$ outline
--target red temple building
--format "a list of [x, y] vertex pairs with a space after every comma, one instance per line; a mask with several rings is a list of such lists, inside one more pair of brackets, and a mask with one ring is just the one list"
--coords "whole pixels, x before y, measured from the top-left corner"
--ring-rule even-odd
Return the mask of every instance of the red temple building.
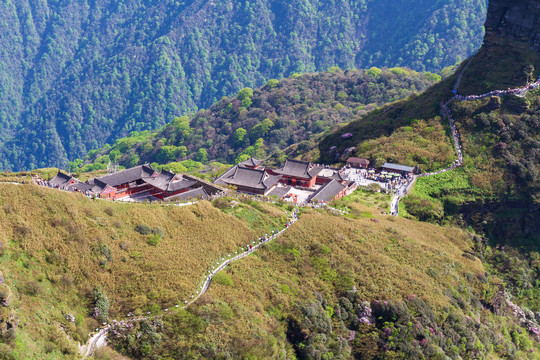
[[288, 185], [308, 188], [312, 188], [317, 183], [317, 175], [324, 169], [309, 162], [287, 159], [282, 167], [275, 170], [270, 171], [275, 174], [281, 175], [281, 182]]
[[164, 200], [177, 199], [186, 199], [190, 197], [204, 197], [215, 194], [223, 190], [218, 187], [191, 176], [185, 175], [180, 175], [164, 170], [160, 172], [156, 171], [149, 165], [141, 165], [135, 167], [99, 177], [91, 179], [84, 183], [69, 175], [59, 171], [55, 177], [49, 181], [49, 186], [70, 191], [75, 191], [98, 196], [102, 198], [115, 199], [120, 199], [134, 196], [144, 198], [152, 197], [158, 199]]

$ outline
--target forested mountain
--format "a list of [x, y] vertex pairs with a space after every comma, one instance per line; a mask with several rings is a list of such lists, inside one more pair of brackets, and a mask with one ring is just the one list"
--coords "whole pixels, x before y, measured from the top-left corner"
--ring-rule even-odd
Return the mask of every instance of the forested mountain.
[[[224, 98], [206, 110], [200, 110], [196, 115], [179, 117], [157, 131], [133, 132], [127, 137], [116, 140], [112, 145], [106, 145], [103, 149], [91, 151], [86, 158], [82, 171], [105, 169], [109, 161], [128, 167], [146, 163], [172, 164], [178, 173], [186, 171], [178, 162], [195, 160], [204, 163], [210, 160], [226, 163], [236, 163], [252, 156], [263, 159], [270, 156], [285, 157], [283, 150], [294, 144], [298, 144], [298, 152], [303, 153], [316, 147], [316, 140], [331, 133], [332, 128], [366, 114], [370, 111], [389, 102], [397, 101], [424, 90], [441, 78], [433, 73], [419, 73], [405, 68], [379, 69], [374, 67], [369, 70], [355, 70], [343, 71], [335, 67], [328, 72], [292, 76], [281, 81], [271, 80], [264, 86], [258, 89], [244, 88], [236, 96]], [[70, 171], [81, 171], [82, 161], [78, 160], [70, 163]]]
[[319, 1], [315, 0], [268, 0], [234, 1], [228, 0], [164, 1], [151, 4], [143, 0], [53, 1], [5, 1], [0, 10], [0, 168], [27, 168], [54, 164], [61, 165], [130, 132], [156, 128], [183, 114], [207, 107], [225, 95], [230, 95], [247, 86], [256, 87], [265, 84], [269, 79], [285, 77], [293, 73], [325, 70], [334, 65], [344, 68], [403, 65], [418, 70], [439, 70], [464, 58], [480, 45], [486, 0], [416, 0], [412, 1], [370, 0]]
[[[321, 359], [508, 359], [537, 359], [540, 351], [540, 115], [540, 89], [529, 86], [527, 94], [501, 91], [485, 97], [467, 96], [452, 98], [454, 87], [462, 96], [526, 85], [540, 76], [540, 5], [537, 0], [490, 0], [484, 47], [453, 74], [420, 93], [413, 93], [438, 80], [436, 76], [400, 68], [320, 72], [267, 81], [260, 89], [245, 88], [192, 115], [174, 118], [169, 124], [156, 131], [137, 132], [89, 155], [98, 165], [110, 160], [129, 162], [181, 159], [188, 156], [221, 158], [228, 161], [251, 154], [245, 151], [262, 141], [261, 152], [296, 141], [312, 146], [312, 137], [325, 135], [324, 126], [342, 127], [319, 143], [319, 151], [311, 149], [310, 154], [329, 164], [342, 162], [351, 152], [378, 162], [419, 163], [422, 170], [444, 168], [455, 160], [449, 117], [451, 113], [464, 152], [461, 166], [416, 179], [412, 192], [400, 201], [399, 216], [387, 215], [393, 195], [361, 188], [325, 207], [303, 207], [280, 201], [262, 202], [260, 198], [230, 193], [207, 202], [203, 200], [187, 205], [112, 202], [32, 184], [32, 176], [50, 177], [57, 169], [45, 169], [19, 173], [0, 173], [0, 359], [78, 359], [77, 344], [92, 339], [102, 323], [112, 324], [99, 332], [109, 345], [96, 351], [92, 359]], [[274, 232], [280, 234], [245, 257], [218, 270], [217, 266]], [[197, 297], [209, 273], [213, 275], [207, 292]]]

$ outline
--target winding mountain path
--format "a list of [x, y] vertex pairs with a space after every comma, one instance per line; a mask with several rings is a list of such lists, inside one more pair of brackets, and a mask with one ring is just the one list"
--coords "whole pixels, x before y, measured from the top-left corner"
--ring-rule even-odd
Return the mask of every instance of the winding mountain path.
[[399, 216], [399, 201], [408, 194], [412, 187], [418, 177], [423, 177], [430, 176], [446, 172], [463, 165], [463, 158], [462, 147], [458, 132], [455, 127], [455, 123], [451, 112], [448, 106], [452, 101], [474, 101], [488, 97], [495, 96], [502, 96], [513, 95], [523, 97], [530, 91], [540, 87], [540, 78], [534, 82], [528, 84], [521, 88], [502, 90], [494, 90], [484, 94], [478, 95], [459, 95], [457, 91], [459, 87], [463, 73], [467, 68], [470, 62], [470, 60], [463, 68], [458, 75], [454, 88], [454, 96], [445, 103], [441, 105], [441, 114], [448, 119], [449, 124], [456, 150], [457, 158], [451, 166], [445, 169], [430, 173], [426, 173], [419, 175], [414, 175], [412, 179], [406, 183], [396, 188], [391, 202], [390, 211], [391, 215]]
[[[450, 171], [463, 164], [463, 158], [461, 142], [450, 110], [448, 105], [455, 100], [462, 101], [473, 101], [487, 97], [511, 95], [524, 96], [528, 91], [536, 89], [540, 87], [540, 78], [533, 83], [527, 84], [524, 88], [501, 90], [495, 90], [485, 94], [479, 95], [471, 95], [463, 96], [457, 94], [461, 78], [468, 65], [468, 63], [458, 75], [456, 83], [454, 87], [455, 96], [441, 106], [441, 114], [448, 119], [449, 124], [456, 150], [457, 158], [452, 166], [438, 171], [414, 176], [401, 186], [397, 187], [394, 193], [391, 204], [391, 215], [399, 216], [399, 201], [409, 193], [418, 177], [423, 177], [430, 176]], [[181, 309], [185, 309], [199, 299], [208, 289], [214, 276], [231, 263], [239, 260], [251, 254], [265, 244], [277, 238], [293, 224], [298, 220], [296, 209], [295, 210], [285, 228], [273, 235], [265, 237], [257, 244], [253, 246], [247, 245], [247, 250], [244, 252], [224, 261], [215, 268], [209, 272], [199, 292], [190, 299], [185, 301]], [[113, 325], [108, 324], [89, 339], [87, 344], [80, 346], [79, 351], [83, 359], [93, 355], [97, 349], [107, 345], [107, 335]], [[145, 320], [161, 317], [166, 313], [162, 313], [156, 315], [144, 317], [132, 318], [120, 322], [117, 324], [125, 324]], [[341, 214], [343, 214], [342, 210], [332, 209]]]
[[[206, 293], [212, 281], [213, 277], [231, 263], [239, 260], [251, 254], [264, 245], [277, 238], [298, 220], [297, 210], [295, 209], [292, 213], [285, 227], [285, 228], [270, 236], [266, 236], [260, 239], [258, 244], [254, 245], [248, 244], [245, 251], [231, 258], [224, 261], [220, 264], [210, 271], [198, 293], [190, 298], [190, 300], [185, 300], [184, 304], [181, 308], [176, 304], [176, 308], [185, 309], [196, 301], [205, 293]], [[124, 324], [162, 317], [164, 315], [169, 311], [166, 308], [163, 313], [150, 316], [131, 318], [110, 324], [108, 324], [102, 328], [90, 338], [86, 344], [79, 347], [79, 353], [82, 357], [84, 359], [93, 355], [96, 350], [107, 345], [107, 335], [111, 329], [115, 324]]]

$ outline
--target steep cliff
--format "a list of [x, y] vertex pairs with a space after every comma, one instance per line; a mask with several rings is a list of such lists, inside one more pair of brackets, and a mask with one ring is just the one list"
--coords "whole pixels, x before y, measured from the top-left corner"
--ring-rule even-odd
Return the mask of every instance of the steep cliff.
[[491, 0], [489, 3], [489, 8], [485, 26], [486, 30], [485, 43], [487, 46], [494, 37], [505, 37], [524, 42], [529, 42], [534, 49], [540, 52], [540, 1], [536, 0], [516, 0], [512, 1], [504, 0]]
[[462, 85], [459, 89], [460, 93], [472, 94], [495, 89], [499, 89], [521, 85], [540, 75], [540, 0], [490, 0], [488, 8], [488, 12], [485, 25], [486, 32], [483, 45], [474, 57], [464, 73]]

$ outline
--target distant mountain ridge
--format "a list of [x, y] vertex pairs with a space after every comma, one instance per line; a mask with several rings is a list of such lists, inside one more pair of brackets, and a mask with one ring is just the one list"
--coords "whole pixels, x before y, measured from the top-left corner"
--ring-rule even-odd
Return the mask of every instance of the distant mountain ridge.
[[344, 68], [378, 66], [406, 66], [419, 70], [437, 70], [465, 58], [480, 45], [486, 0], [395, 1], [351, 0], [342, 1], [284, 0], [252, 1], [209, 0], [156, 2], [153, 6], [142, 0], [76, 2], [71, 0], [61, 2], [21, 0], [7, 3], [0, 8], [0, 65], [0, 168], [19, 169], [50, 165], [65, 165], [68, 159], [79, 157], [134, 130], [154, 129], [185, 113], [209, 106], [225, 95], [232, 95], [245, 86], [257, 87], [272, 78], [285, 77], [293, 73], [325, 70], [334, 65]]
[[352, 70], [344, 71], [334, 68], [327, 72], [296, 75], [280, 81], [272, 80], [258, 89], [244, 88], [235, 97], [227, 97], [192, 116], [178, 117], [165, 126], [154, 131], [134, 132], [98, 150], [90, 151], [86, 158], [84, 167], [81, 159], [69, 162], [70, 171], [105, 169], [109, 161], [127, 167], [153, 162], [175, 166], [178, 172], [187, 171], [176, 162], [209, 161], [218, 161], [229, 164], [243, 161], [252, 156], [263, 159], [271, 156], [281, 164], [287, 156], [306, 156], [306, 152], [314, 148], [318, 139], [331, 133], [333, 129], [387, 103], [403, 99], [426, 89], [440, 80], [440, 76], [430, 73], [419, 73], [406, 68], [379, 69], [374, 67], [369, 70]]

